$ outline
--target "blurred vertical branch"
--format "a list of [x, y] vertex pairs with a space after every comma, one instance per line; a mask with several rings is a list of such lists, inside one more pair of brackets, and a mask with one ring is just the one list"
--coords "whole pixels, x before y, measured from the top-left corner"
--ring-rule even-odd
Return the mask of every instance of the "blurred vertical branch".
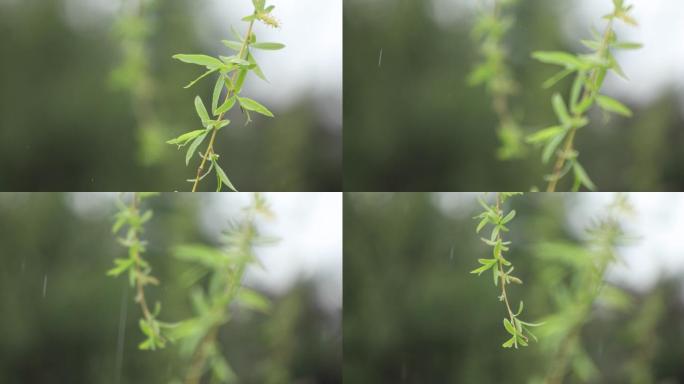
[[584, 187], [590, 190], [595, 190], [596, 186], [578, 160], [579, 153], [575, 146], [575, 140], [578, 130], [589, 124], [588, 112], [592, 106], [597, 105], [607, 113], [612, 113], [626, 117], [632, 117], [632, 111], [620, 102], [600, 93], [608, 72], [612, 71], [620, 77], [627, 78], [612, 51], [619, 49], [638, 49], [642, 45], [637, 43], [619, 41], [614, 29], [615, 21], [621, 21], [628, 25], [636, 26], [637, 22], [630, 15], [633, 5], [627, 5], [623, 0], [613, 0], [614, 9], [602, 18], [608, 22], [602, 35], [592, 29], [593, 38], [589, 40], [581, 40], [583, 44], [591, 50], [591, 54], [577, 54], [558, 51], [538, 51], [533, 53], [532, 57], [543, 63], [560, 66], [564, 68], [544, 83], [544, 88], [549, 88], [570, 75], [575, 74], [571, 92], [568, 98], [564, 99], [559, 92], [552, 96], [552, 105], [558, 121], [556, 125], [541, 130], [527, 138], [530, 143], [543, 144], [542, 161], [545, 165], [555, 156], [556, 160], [551, 173], [544, 178], [548, 183], [547, 192], [555, 192], [560, 181], [572, 171], [574, 176], [573, 191], [577, 191]]
[[507, 12], [518, 0], [494, 0], [493, 4], [489, 7], [483, 4], [483, 8], [472, 31], [473, 38], [480, 43], [481, 61], [471, 72], [467, 81], [472, 85], [484, 85], [491, 95], [493, 109], [497, 116], [499, 121], [498, 135], [501, 143], [498, 153], [500, 159], [507, 160], [523, 157], [526, 151], [523, 141], [523, 133], [510, 107], [510, 99], [517, 91], [517, 84], [513, 78], [512, 71], [507, 62], [508, 53], [504, 41], [506, 34], [514, 24], [514, 18]]
[[106, 272], [108, 276], [117, 277], [127, 273], [130, 285], [136, 289], [135, 300], [139, 305], [143, 315], [139, 323], [142, 332], [146, 335], [147, 339], [138, 346], [142, 350], [154, 350], [158, 348], [164, 348], [167, 340], [162, 334], [162, 329], [170, 325], [159, 322], [157, 318], [161, 310], [161, 303], [156, 303], [153, 311], [149, 306], [145, 294], [145, 286], [150, 285], [159, 285], [158, 279], [151, 274], [152, 269], [147, 261], [143, 258], [143, 254], [146, 250], [146, 242], [141, 239], [144, 229], [143, 225], [152, 218], [152, 210], [144, 211], [139, 207], [145, 198], [156, 195], [155, 193], [132, 193], [130, 205], [125, 205], [121, 200], [117, 201], [119, 210], [115, 216], [115, 222], [111, 231], [116, 234], [123, 230], [125, 236], [118, 239], [121, 244], [128, 249], [128, 257], [114, 259], [115, 267]]
[[157, 5], [155, 0], [122, 0], [121, 7], [121, 15], [115, 23], [113, 35], [120, 44], [122, 57], [120, 64], [110, 73], [110, 84], [114, 89], [126, 91], [130, 94], [133, 110], [138, 126], [138, 155], [141, 162], [146, 165], [153, 165], [161, 160], [163, 147], [161, 143], [163, 136], [163, 127], [154, 106], [155, 90], [155, 82], [151, 73], [148, 41], [155, 29], [153, 22], [153, 13]]
[[544, 337], [543, 347], [552, 357], [543, 383], [550, 384], [561, 384], [568, 373], [570, 365], [573, 373], [583, 381], [587, 381], [597, 376], [599, 371], [582, 345], [581, 334], [584, 325], [590, 321], [596, 301], [600, 299], [612, 309], [624, 310], [630, 307], [630, 298], [622, 290], [606, 283], [604, 279], [607, 268], [617, 261], [616, 247], [628, 240], [622, 228], [621, 220], [634, 212], [625, 195], [617, 195], [615, 200], [591, 225], [586, 231], [588, 239], [582, 246], [566, 242], [548, 242], [540, 244], [536, 247], [536, 252], [545, 265], [542, 271], [542, 280], [550, 292], [558, 310], [545, 319], [546, 326], [539, 331]]
[[[256, 221], [259, 217], [269, 218], [273, 215], [267, 203], [261, 195], [255, 194], [252, 204], [245, 209], [242, 219], [233, 223], [223, 238], [224, 247], [217, 248], [196, 244], [181, 245], [175, 249], [175, 257], [190, 262], [199, 268], [191, 293], [191, 297], [195, 316], [180, 323], [170, 331], [170, 339], [180, 341], [181, 354], [189, 358], [190, 364], [185, 377], [185, 384], [198, 384], [209, 371], [212, 382], [226, 383], [235, 381], [237, 377], [220, 349], [219, 338], [220, 328], [234, 317], [233, 307], [236, 303], [242, 308], [268, 313], [270, 309], [270, 301], [259, 293], [243, 286], [243, 279], [248, 267], [259, 266], [260, 262], [254, 253], [254, 247], [273, 243], [275, 239], [262, 236], [257, 228]], [[200, 280], [206, 276], [209, 281], [206, 289], [201, 286]]]

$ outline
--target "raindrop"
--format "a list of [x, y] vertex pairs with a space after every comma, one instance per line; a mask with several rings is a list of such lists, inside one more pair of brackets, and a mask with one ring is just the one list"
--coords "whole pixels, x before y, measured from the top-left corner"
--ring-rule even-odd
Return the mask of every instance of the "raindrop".
[[127, 315], [128, 289], [128, 285], [124, 283], [124, 290], [122, 296], [120, 311], [119, 325], [117, 342], [116, 359], [115, 383], [118, 384], [120, 383], [122, 369], [123, 359], [124, 345], [125, 335], [126, 327], [125, 329]]
[[45, 273], [44, 277], [43, 288], [43, 298], [47, 297], [46, 296], [47, 282], [47, 276]]
[[379, 54], [378, 67], [380, 68], [382, 64], [383, 49], [381, 47]]

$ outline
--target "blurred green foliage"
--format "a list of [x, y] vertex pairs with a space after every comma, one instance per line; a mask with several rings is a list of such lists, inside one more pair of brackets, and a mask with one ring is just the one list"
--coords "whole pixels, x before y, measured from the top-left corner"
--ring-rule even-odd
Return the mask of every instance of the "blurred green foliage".
[[[344, 378], [351, 383], [532, 383], [549, 373], [555, 355], [542, 347], [546, 336], [545, 325], [535, 330], [541, 341], [519, 350], [500, 348], [507, 333], [501, 326], [502, 304], [490, 298], [499, 291], [487, 280], [468, 274], [477, 264], [477, 259], [490, 253], [477, 236], [472, 218], [480, 209], [475, 200], [463, 196], [447, 209], [436, 203], [437, 195], [424, 193], [359, 193], [345, 195], [344, 230]], [[580, 333], [583, 349], [599, 369], [598, 376], [586, 381], [579, 379], [577, 367], [570, 367], [574, 374], [566, 376], [565, 383], [684, 383], [684, 370], [681, 364], [684, 353], [682, 281], [662, 279], [650, 292], [636, 292], [624, 286], [632, 306], [617, 311], [603, 299], [595, 304]], [[511, 286], [512, 296], [525, 298], [525, 309], [529, 318], [545, 320], [545, 316], [561, 312], [554, 297], [571, 278], [549, 281], [550, 275], [565, 276], [571, 269], [537, 257], [534, 245], [544, 241], [579, 245], [582, 241], [565, 224], [566, 210], [574, 209], [578, 194], [527, 194], [511, 200], [511, 208], [517, 212], [509, 237], [513, 243], [506, 258], [516, 265], [516, 271], [525, 284]]]
[[[539, 150], [529, 151], [525, 159], [501, 162], [497, 157], [498, 140], [496, 130], [499, 123], [491, 108], [491, 97], [483, 87], [468, 87], [468, 74], [480, 59], [478, 44], [469, 37], [476, 19], [476, 11], [462, 4], [453, 17], [439, 14], [438, 1], [346, 0], [344, 4], [344, 125], [345, 188], [349, 191], [433, 191], [528, 190], [533, 186], [544, 187], [543, 176], [549, 171], [539, 163]], [[581, 148], [584, 167], [602, 191], [650, 191], [681, 190], [684, 186], [684, 154], [678, 146], [684, 140], [683, 121], [678, 95], [673, 88], [667, 90], [650, 105], [635, 108], [632, 120], [614, 116], [607, 124], [599, 110], [591, 113], [592, 124], [577, 138], [576, 147]], [[508, 62], [518, 85], [512, 112], [527, 134], [547, 126], [555, 117], [549, 100], [553, 91], [542, 89], [541, 84], [555, 73], [555, 69], [530, 59], [533, 50], [579, 51], [577, 39], [591, 37], [584, 26], [572, 34], [564, 33], [568, 7], [575, 6], [566, 2], [537, 0], [521, 0], [512, 9], [515, 22], [504, 40], [509, 52]], [[563, 94], [569, 94], [572, 81], [565, 81], [556, 89]], [[382, 61], [379, 66], [378, 57], [382, 50]], [[598, 17], [593, 24], [600, 25]]]
[[[0, 383], [168, 383], [186, 373], [187, 362], [180, 358], [177, 345], [171, 344], [159, 352], [140, 351], [137, 346], [143, 338], [138, 328], [139, 310], [133, 301], [134, 289], [129, 288], [127, 279], [113, 279], [104, 275], [115, 259], [126, 252], [111, 234], [113, 203], [111, 212], [75, 211], [73, 200], [81, 197], [65, 194], [16, 194], [0, 193], [0, 241], [2, 248], [0, 275], [0, 328], [4, 330], [0, 348]], [[218, 342], [243, 383], [341, 383], [342, 355], [339, 315], [320, 307], [314, 281], [302, 280], [288, 291], [269, 296], [273, 304], [270, 315], [237, 309], [231, 321], [218, 333]], [[166, 194], [148, 201], [156, 214], [146, 225], [145, 238], [149, 243], [145, 254], [161, 283], [159, 287], [147, 286], [146, 295], [151, 302], [163, 302], [163, 320], [179, 320], [192, 315], [187, 282], [188, 264], [172, 258], [171, 247], [179, 242], [211, 243], [217, 241], [201, 230], [196, 213], [203, 201], [195, 196]], [[122, 316], [125, 334], [121, 355], [117, 355], [120, 323]]]
[[[186, 131], [199, 128], [192, 103], [196, 93], [210, 97], [213, 85], [205, 84], [191, 92], [181, 88], [197, 74], [194, 69], [172, 60], [172, 55], [180, 51], [219, 52], [220, 46], [204, 47], [195, 25], [199, 23], [196, 3], [180, 0], [161, 1], [144, 13], [151, 21], [143, 36], [145, 44], [141, 45], [140, 36], [120, 33], [126, 13], [117, 14], [116, 18], [100, 18], [67, 22], [73, 2], [66, 0], [44, 1], [0, 2], [0, 49], [3, 53], [0, 69], [0, 190], [29, 191], [100, 191], [123, 190], [184, 191], [192, 187], [183, 181], [195, 176], [180, 160], [183, 156], [164, 142]], [[247, 127], [240, 125], [224, 131], [216, 149], [233, 181], [243, 190], [296, 191], [341, 190], [341, 128], [323, 117], [321, 100], [311, 94], [293, 102], [288, 109], [275, 109], [278, 120], [262, 119]], [[133, 87], [121, 77], [148, 75]], [[229, 34], [229, 14], [224, 25], [214, 27], [220, 36]]]

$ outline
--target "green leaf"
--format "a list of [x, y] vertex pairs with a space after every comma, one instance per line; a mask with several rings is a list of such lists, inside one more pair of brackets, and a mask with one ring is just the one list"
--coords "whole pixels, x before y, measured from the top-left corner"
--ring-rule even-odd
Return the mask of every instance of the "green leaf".
[[550, 88], [557, 83], [575, 71], [571, 69], [566, 69], [559, 72], [550, 78], [545, 81], [542, 85], [542, 87], [546, 89]]
[[268, 82], [268, 80], [252, 54], [248, 54], [247, 56], [247, 60], [251, 63], [253, 67], [252, 70], [258, 77], [267, 82]]
[[239, 52], [242, 48], [242, 43], [237, 41], [223, 40], [222, 43], [227, 47], [234, 50]]
[[259, 42], [251, 45], [251, 47], [258, 49], [265, 50], [279, 50], [285, 48], [285, 45], [280, 43], [270, 42]]
[[580, 71], [574, 81], [571, 92], [570, 103], [570, 108], [573, 113], [577, 113], [577, 109], [581, 94], [582, 88], [584, 84], [586, 77], [586, 71]]
[[496, 265], [497, 261], [496, 259], [478, 259], [478, 262], [483, 265], [482, 266], [470, 272], [472, 274], [476, 274], [480, 275], [484, 272], [490, 269], [494, 266]]
[[562, 97], [558, 92], [553, 95], [552, 101], [553, 109], [559, 120], [564, 126], [568, 126], [570, 123], [570, 115], [569, 115], [564, 101]]
[[220, 75], [215, 85], [213, 93], [212, 102], [212, 111], [214, 116], [218, 116], [217, 110], [220, 99], [221, 94], [225, 86], [225, 79], [223, 75]]
[[232, 96], [226, 100], [218, 109], [217, 107], [216, 113], [220, 115], [225, 113], [232, 109], [236, 102], [237, 98], [236, 96]]
[[596, 99], [599, 106], [606, 111], [618, 114], [627, 117], [632, 117], [633, 113], [630, 109], [620, 102], [610, 97], [603, 95], [598, 95]]
[[565, 132], [566, 132], [566, 128], [561, 126], [555, 126], [546, 128], [535, 133], [527, 137], [527, 143], [536, 143], [545, 142], [550, 139], [555, 137]]
[[476, 233], [479, 233], [489, 222], [489, 221], [488, 217], [484, 217], [479, 223], [476, 229]]
[[246, 288], [242, 288], [238, 294], [237, 298], [241, 305], [251, 310], [252, 310], [264, 313], [269, 313], [271, 304], [269, 299], [255, 291]]
[[206, 108], [203, 103], [202, 99], [198, 96], [197, 95], [194, 101], [197, 113], [201, 120], [202, 120], [203, 124], [211, 120]]
[[573, 167], [574, 174], [576, 178], [579, 182], [590, 190], [595, 192], [596, 187], [592, 180], [591, 180], [586, 172], [582, 166], [578, 162], [574, 162]]
[[502, 344], [503, 347], [505, 348], [509, 348], [513, 347], [514, 344], [516, 340], [515, 335], [513, 338], [512, 336], [509, 340]]
[[113, 260], [116, 266], [108, 271], [106, 274], [108, 276], [118, 277], [132, 267], [134, 263], [134, 259], [119, 259], [121, 258]]
[[509, 222], [515, 217], [516, 213], [515, 209], [514, 211], [513, 209], [508, 215], [501, 220], [501, 224], [503, 225]]
[[190, 160], [193, 156], [197, 149], [202, 143], [206, 138], [208, 134], [208, 132], [197, 137], [190, 146], [186, 154], [186, 166], [189, 165]]
[[[238, 192], [229, 179], [224, 171], [219, 165], [216, 161], [214, 161], [217, 174], [217, 175], [222, 183], [229, 187], [229, 188], [235, 192]], [[220, 185], [219, 188], [220, 190]]]
[[548, 142], [543, 151], [542, 156], [542, 160], [544, 164], [548, 163], [551, 158], [563, 141], [567, 133], [563, 133], [556, 136]]
[[181, 147], [187, 144], [187, 142], [193, 139], [206, 132], [206, 131], [207, 130], [203, 129], [201, 130], [197, 130], [185, 133], [174, 139], [166, 142], [168, 144], [177, 145]]
[[273, 113], [266, 108], [266, 107], [254, 100], [247, 98], [238, 97], [239, 102], [242, 107], [247, 110], [256, 112], [263, 115], [270, 117], [274, 117]]
[[224, 63], [218, 59], [210, 56], [198, 54], [178, 54], [173, 56], [173, 58], [186, 63], [203, 66], [210, 70], [225, 67]]
[[634, 42], [619, 42], [613, 45], [613, 47], [617, 49], [631, 50], [640, 49], [643, 47], [643, 44]]
[[511, 323], [507, 318], [504, 318], [503, 323], [506, 330], [512, 335], [517, 335], [517, 333], [515, 329]]
[[557, 65], [564, 66], [569, 69], [575, 69], [583, 67], [584, 65], [582, 61], [574, 55], [572, 54], [560, 51], [538, 51], [532, 53], [532, 57], [537, 60], [544, 63]]
[[186, 89], [188, 89], [195, 85], [198, 82], [204, 78], [210, 75], [218, 70], [219, 69], [213, 69], [206, 72], [194, 80], [184, 87]]
[[180, 260], [197, 263], [210, 268], [224, 267], [234, 259], [228, 257], [228, 255], [221, 251], [215, 248], [199, 244], [187, 244], [178, 246], [174, 250], [174, 257]]

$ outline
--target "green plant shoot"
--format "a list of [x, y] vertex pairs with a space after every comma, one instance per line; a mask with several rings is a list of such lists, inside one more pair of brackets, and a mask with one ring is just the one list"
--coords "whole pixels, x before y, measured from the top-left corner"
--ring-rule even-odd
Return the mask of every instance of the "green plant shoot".
[[549, 88], [570, 75], [575, 76], [569, 97], [565, 98], [558, 93], [553, 94], [552, 105], [558, 120], [556, 125], [540, 130], [527, 138], [528, 142], [543, 146], [542, 161], [546, 164], [555, 156], [556, 160], [551, 174], [545, 177], [548, 183], [547, 192], [555, 192], [559, 181], [572, 171], [574, 177], [573, 192], [585, 187], [590, 190], [595, 190], [596, 186], [578, 160], [579, 153], [573, 144], [578, 131], [589, 124], [588, 112], [592, 106], [597, 105], [606, 112], [628, 117], [632, 116], [631, 110], [619, 101], [600, 93], [603, 84], [609, 70], [626, 79], [626, 75], [613, 55], [612, 50], [623, 49], [638, 49], [642, 44], [619, 41], [613, 27], [617, 20], [636, 27], [637, 23], [630, 15], [633, 6], [626, 4], [624, 0], [613, 0], [613, 12], [603, 17], [607, 22], [607, 26], [602, 36], [594, 30], [592, 39], [581, 42], [593, 52], [586, 54], [576, 54], [559, 51], [536, 51], [531, 56], [542, 63], [560, 66], [564, 68], [544, 83], [544, 88]]
[[[223, 40], [224, 46], [238, 53], [233, 55], [216, 57], [200, 54], [178, 54], [172, 57], [183, 62], [203, 67], [207, 70], [200, 76], [185, 87], [190, 88], [199, 81], [211, 75], [217, 74], [211, 104], [209, 110], [198, 95], [195, 99], [194, 104], [203, 128], [185, 133], [167, 143], [183, 148], [187, 146], [186, 165], [190, 164], [201, 145], [208, 139], [206, 149], [199, 155], [201, 159], [194, 178], [187, 181], [193, 184], [192, 191], [196, 192], [201, 181], [214, 171], [217, 182], [217, 191], [221, 191], [224, 185], [233, 191], [237, 191], [224, 170], [219, 164], [219, 154], [215, 153], [214, 148], [218, 132], [231, 123], [225, 115], [238, 105], [246, 117], [247, 123], [251, 122], [251, 112], [274, 118], [273, 112], [255, 100], [242, 96], [243, 85], [249, 72], [266, 81], [266, 77], [254, 57], [253, 50], [278, 50], [284, 48], [284, 44], [258, 41], [254, 31], [255, 23], [259, 22], [275, 28], [279, 27], [279, 21], [272, 16], [274, 5], [267, 5], [265, 0], [252, 0], [254, 8], [253, 13], [241, 19], [248, 23], [247, 31], [244, 36], [233, 30], [236, 41]], [[225, 90], [225, 98], [220, 99]]]
[[482, 238], [483, 242], [492, 248], [492, 257], [477, 259], [481, 266], [470, 273], [479, 275], [488, 271], [492, 271], [493, 282], [495, 286], [500, 285], [501, 293], [499, 300], [505, 304], [507, 315], [503, 320], [503, 325], [510, 337], [502, 346], [508, 348], [522, 346], [528, 346], [530, 337], [536, 340], [536, 336], [529, 329], [541, 325], [523, 321], [520, 317], [524, 308], [524, 304], [521, 300], [516, 312], [513, 311], [509, 301], [509, 296], [507, 290], [509, 283], [522, 284], [521, 280], [512, 274], [514, 268], [511, 262], [504, 257], [504, 252], [508, 251], [511, 243], [503, 240], [503, 233], [510, 231], [506, 225], [514, 219], [517, 211], [504, 212], [503, 206], [507, 199], [515, 195], [519, 195], [522, 193], [509, 192], [497, 193], [495, 203], [491, 205], [481, 198], [477, 198], [484, 211], [474, 218], [480, 221], [475, 232], [479, 233], [490, 225], [492, 230], [489, 238]]
[[143, 211], [140, 207], [143, 200], [157, 193], [132, 193], [130, 205], [126, 205], [120, 200], [116, 201], [119, 209], [115, 216], [115, 222], [111, 231], [116, 234], [122, 232], [126, 235], [117, 239], [121, 244], [128, 249], [128, 257], [114, 259], [115, 267], [106, 272], [108, 276], [117, 277], [127, 273], [131, 287], [135, 287], [136, 291], [135, 302], [139, 304], [143, 316], [139, 322], [140, 329], [147, 339], [139, 344], [140, 350], [154, 350], [164, 348], [167, 341], [166, 337], [162, 335], [162, 330], [172, 326], [156, 320], [161, 310], [161, 305], [158, 301], [152, 311], [149, 306], [145, 294], [145, 286], [150, 285], [159, 285], [159, 280], [151, 274], [151, 266], [143, 257], [147, 243], [140, 238], [144, 230], [144, 224], [152, 218], [152, 210]]
[[218, 334], [220, 327], [230, 321], [233, 314], [233, 305], [236, 304], [245, 309], [268, 313], [270, 309], [270, 301], [255, 291], [247, 288], [242, 285], [244, 275], [248, 267], [261, 265], [254, 252], [256, 246], [271, 244], [278, 240], [260, 235], [256, 222], [258, 217], [271, 218], [273, 215], [265, 199], [259, 194], [255, 194], [252, 204], [244, 209], [243, 217], [240, 221], [233, 223], [223, 238], [224, 246], [219, 248], [197, 244], [189, 244], [178, 246], [175, 250], [175, 257], [191, 264], [197, 281], [207, 276], [208, 284], [205, 290], [201, 284], [196, 284], [191, 293], [191, 300], [196, 317], [183, 321], [171, 331], [171, 339], [180, 341], [180, 353], [192, 360], [186, 375], [185, 384], [198, 384], [208, 372], [212, 383], [220, 383], [235, 382], [236, 376], [219, 347]]
[[495, 0], [490, 9], [481, 13], [472, 31], [473, 37], [480, 45], [481, 62], [473, 69], [469, 76], [468, 81], [471, 85], [484, 85], [491, 95], [493, 109], [497, 116], [499, 121], [498, 135], [502, 145], [498, 150], [498, 157], [504, 160], [519, 158], [525, 154], [524, 138], [520, 126], [511, 110], [510, 99], [517, 91], [517, 85], [513, 78], [512, 71], [507, 63], [507, 50], [503, 40], [515, 22], [514, 18], [506, 13], [518, 0]]

